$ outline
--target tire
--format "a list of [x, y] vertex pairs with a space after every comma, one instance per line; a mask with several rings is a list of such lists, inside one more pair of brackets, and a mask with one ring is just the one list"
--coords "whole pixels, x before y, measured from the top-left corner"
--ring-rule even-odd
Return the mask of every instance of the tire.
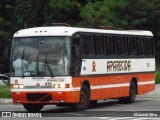
[[136, 95], [137, 87], [134, 81], [131, 81], [129, 93], [129, 97], [127, 98], [129, 103], [131, 103], [135, 102]]
[[23, 104], [23, 107], [29, 112], [39, 112], [44, 106], [45, 105], [39, 104]]
[[131, 81], [129, 91], [129, 95], [130, 96], [126, 97], [119, 98], [119, 102], [122, 103], [131, 103], [135, 102], [136, 95], [137, 87], [134, 81]]
[[91, 107], [97, 104], [97, 100], [94, 100], [90, 101], [90, 107]]
[[72, 109], [78, 111], [79, 110], [83, 110], [87, 109], [90, 103], [90, 93], [88, 87], [84, 86], [81, 87], [80, 96], [80, 102], [78, 103], [76, 103], [72, 105], [71, 106]]

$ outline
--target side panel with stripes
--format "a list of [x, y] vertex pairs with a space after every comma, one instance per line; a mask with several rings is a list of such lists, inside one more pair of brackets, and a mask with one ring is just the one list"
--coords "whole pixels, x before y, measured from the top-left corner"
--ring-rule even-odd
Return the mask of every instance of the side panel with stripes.
[[129, 95], [129, 89], [131, 80], [134, 78], [137, 80], [137, 94], [143, 94], [154, 90], [155, 84], [154, 78], [155, 68], [155, 60], [154, 58], [150, 58], [144, 59], [140, 58], [142, 59], [84, 59], [82, 60], [81, 77], [73, 77], [73, 88], [80, 88], [84, 80], [88, 80], [90, 84], [91, 94], [91, 100], [101, 99], [112, 98], [124, 97]]
[[154, 90], [155, 88], [154, 73], [148, 73], [146, 74], [128, 74], [116, 75], [112, 75], [94, 76], [87, 76], [77, 77], [73, 77], [73, 81], [72, 86], [73, 84], [73, 88], [80, 88], [84, 80], [88, 80], [90, 84], [91, 94], [91, 100], [96, 100], [100, 99], [113, 98], [124, 97], [129, 95], [129, 89], [130, 83], [133, 77], [137, 79], [137, 94], [143, 94]]

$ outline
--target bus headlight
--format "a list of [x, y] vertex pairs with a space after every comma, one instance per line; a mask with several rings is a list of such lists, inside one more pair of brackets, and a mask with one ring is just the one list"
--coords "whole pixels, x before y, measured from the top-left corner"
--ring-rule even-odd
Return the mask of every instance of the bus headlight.
[[65, 88], [65, 84], [60, 84], [60, 88]]
[[11, 85], [11, 88], [14, 88], [12, 89], [16, 88], [14, 89], [18, 88], [18, 84], [14, 85]]
[[24, 85], [19, 85], [19, 88], [22, 89], [24, 88]]
[[53, 87], [55, 88], [59, 88], [59, 85], [58, 84], [54, 84]]
[[20, 84], [15, 84], [10, 86], [12, 87], [10, 88], [15, 89], [23, 89], [24, 87], [24, 85]]

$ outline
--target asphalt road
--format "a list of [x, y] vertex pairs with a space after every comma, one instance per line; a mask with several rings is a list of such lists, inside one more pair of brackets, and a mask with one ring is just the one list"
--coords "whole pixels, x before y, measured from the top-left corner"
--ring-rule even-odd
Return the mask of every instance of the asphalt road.
[[[137, 98], [136, 102], [131, 104], [121, 104], [116, 100], [112, 99], [104, 101], [98, 101], [98, 104], [94, 106], [93, 106], [88, 109], [84, 111], [80, 111], [76, 112], [71, 109], [67, 107], [58, 107], [54, 105], [48, 105], [43, 108], [41, 112], [42, 113], [37, 113], [37, 116], [42, 116], [42, 118], [30, 118], [28, 119], [44, 120], [48, 120], [52, 119], [59, 120], [73, 120], [71, 119], [78, 120], [91, 120], [95, 119], [100, 120], [144, 120], [152, 120], [150, 119], [156, 120], [160, 120], [160, 99], [150, 98]], [[16, 111], [20, 116], [27, 115], [32, 116], [31, 114], [24, 110], [22, 105], [14, 105], [12, 104], [8, 105], [0, 104], [0, 111], [2, 111], [0, 114], [2, 114], [2, 112], [7, 111], [9, 112], [12, 111], [12, 116], [16, 117], [14, 118], [7, 118], [9, 117], [3, 118], [1, 117], [0, 119], [6, 120], [10, 119], [15, 120], [21, 119], [19, 116], [17, 119], [16, 115]], [[24, 118], [22, 119], [26, 119], [28, 118]]]

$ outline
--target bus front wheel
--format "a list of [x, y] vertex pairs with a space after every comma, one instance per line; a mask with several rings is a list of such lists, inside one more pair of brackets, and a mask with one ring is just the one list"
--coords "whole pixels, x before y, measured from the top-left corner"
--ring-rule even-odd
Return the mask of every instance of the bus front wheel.
[[71, 105], [71, 108], [74, 110], [82, 110], [87, 109], [90, 103], [90, 95], [89, 88], [85, 86], [83, 86], [81, 87], [80, 96], [80, 102], [78, 103], [74, 103], [76, 104]]
[[23, 106], [27, 111], [32, 112], [39, 112], [44, 106], [45, 105], [39, 104], [23, 104]]

